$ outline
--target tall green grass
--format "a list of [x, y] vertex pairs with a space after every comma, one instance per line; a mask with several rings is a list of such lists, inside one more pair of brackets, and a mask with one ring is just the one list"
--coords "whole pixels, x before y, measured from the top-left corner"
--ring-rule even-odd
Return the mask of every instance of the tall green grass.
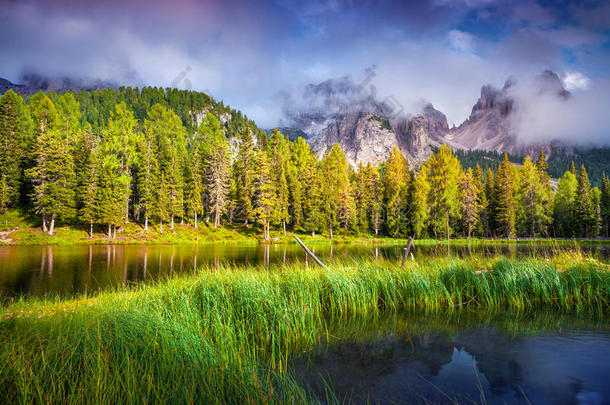
[[42, 300], [24, 299], [2, 309], [0, 325], [0, 403], [56, 402], [69, 403], [109, 402], [150, 403], [301, 403], [313, 400], [310, 394], [296, 383], [287, 371], [287, 359], [290, 354], [313, 346], [327, 333], [331, 320], [367, 318], [400, 311], [458, 312], [466, 308], [479, 308], [489, 311], [511, 310], [521, 312], [543, 309], [547, 311], [605, 314], [610, 308], [610, 275], [606, 265], [578, 256], [557, 257], [547, 260], [474, 259], [470, 260], [438, 259], [422, 263], [410, 263], [404, 268], [384, 261], [330, 263], [331, 271], [295, 265], [271, 269], [239, 268], [203, 269], [199, 273], [129, 290], [112, 291], [65, 301], [50, 298]]

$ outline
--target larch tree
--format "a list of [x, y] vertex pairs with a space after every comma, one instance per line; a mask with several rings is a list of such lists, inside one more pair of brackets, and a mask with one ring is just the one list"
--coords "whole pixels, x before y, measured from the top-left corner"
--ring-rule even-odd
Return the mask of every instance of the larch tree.
[[157, 156], [157, 146], [154, 135], [150, 130], [150, 128], [146, 128], [144, 132], [137, 134], [137, 142], [138, 146], [136, 155], [135, 164], [137, 174], [136, 183], [138, 191], [139, 203], [138, 205], [139, 213], [144, 216], [144, 231], [148, 231], [149, 220], [151, 216], [155, 215], [156, 205], [156, 197], [159, 186], [159, 170]]
[[248, 124], [240, 135], [238, 153], [235, 159], [233, 173], [235, 181], [235, 189], [237, 210], [237, 215], [244, 221], [244, 225], [248, 226], [248, 222], [254, 219], [253, 214], [254, 182], [254, 169], [255, 148], [250, 127]]
[[517, 191], [518, 205], [518, 221], [520, 230], [524, 234], [529, 234], [530, 237], [547, 234], [547, 227], [552, 219], [550, 209], [550, 198], [548, 189], [550, 189], [549, 180], [545, 170], [534, 164], [528, 155], [524, 160], [522, 167], [520, 168], [519, 183]]
[[270, 163], [266, 151], [262, 150], [258, 150], [255, 155], [254, 176], [255, 191], [254, 202], [254, 217], [256, 222], [263, 226], [263, 236], [266, 241], [270, 240], [270, 223], [273, 218], [277, 204], [273, 181], [270, 171]]
[[334, 234], [334, 230], [338, 228], [343, 228], [346, 232], [349, 228], [351, 219], [354, 213], [354, 204], [349, 177], [348, 167], [348, 163], [343, 151], [339, 145], [335, 144], [328, 155], [325, 156], [322, 162], [322, 185], [321, 194], [325, 220], [331, 240]]
[[[106, 127], [102, 134], [104, 155], [113, 154], [119, 163], [119, 170], [127, 181], [123, 182], [125, 189], [119, 192], [125, 199], [123, 203], [123, 215], [125, 223], [129, 222], [129, 202], [131, 194], [132, 176], [132, 167], [136, 152], [137, 137], [135, 132], [137, 123], [133, 113], [124, 102], [116, 103], [115, 109], [109, 119]], [[115, 225], [119, 225], [119, 222], [115, 220]]]
[[460, 208], [459, 189], [462, 172], [461, 165], [456, 157], [452, 153], [450, 148], [446, 144], [442, 144], [437, 153], [431, 156], [429, 160], [430, 204], [431, 218], [435, 231], [435, 235], [438, 235], [439, 231], [444, 228], [447, 239], [450, 239], [452, 231], [451, 225], [452, 221], [459, 218], [460, 214]]
[[474, 173], [474, 180], [479, 190], [479, 195], [478, 197], [480, 205], [480, 210], [476, 228], [479, 235], [484, 236], [488, 236], [490, 233], [489, 229], [488, 200], [486, 186], [482, 170], [479, 164], [477, 163]]
[[128, 193], [128, 186], [129, 180], [126, 174], [121, 168], [121, 164], [118, 157], [112, 153], [102, 153], [100, 157], [98, 184], [96, 192], [97, 223], [108, 225], [108, 238], [116, 238], [116, 232], [117, 226], [123, 223], [125, 214], [124, 208], [125, 200]]
[[214, 227], [219, 227], [220, 223], [221, 217], [228, 203], [229, 191], [230, 163], [229, 146], [219, 122], [214, 115], [208, 114], [198, 129], [203, 139], [202, 149], [204, 150], [205, 166], [206, 199], [208, 206], [208, 211], [214, 218]]
[[557, 236], [571, 237], [575, 236], [576, 226], [575, 208], [576, 200], [576, 195], [578, 187], [578, 181], [571, 171], [566, 171], [564, 175], [559, 179], [553, 205], [553, 211], [555, 231]]
[[429, 218], [430, 214], [429, 203], [430, 184], [428, 180], [428, 165], [424, 163], [413, 182], [411, 196], [411, 226], [416, 238], [420, 238], [426, 234], [426, 230], [428, 226]]
[[203, 179], [203, 171], [201, 167], [202, 160], [198, 144], [194, 144], [192, 148], [187, 169], [186, 207], [187, 211], [192, 217], [194, 220], [194, 226], [196, 230], [198, 227], [198, 217], [203, 214], [203, 192], [204, 188]]
[[472, 232], [475, 228], [481, 211], [481, 204], [479, 200], [479, 187], [477, 182], [475, 179], [471, 168], [468, 168], [460, 183], [460, 188], [461, 212], [462, 223], [467, 234], [467, 238], [470, 239]]
[[30, 118], [26, 107], [21, 96], [10, 89], [0, 97], [0, 208], [0, 212], [16, 206], [18, 204], [22, 175], [21, 171], [26, 152], [27, 143], [30, 135], [31, 127]]
[[45, 229], [47, 220], [49, 221], [48, 235], [53, 235], [56, 219], [69, 219], [74, 217], [75, 211], [75, 193], [74, 189], [76, 184], [75, 178], [73, 156], [62, 137], [61, 132], [56, 129], [48, 129], [41, 133], [36, 142], [35, 156], [36, 164], [32, 169], [28, 170], [28, 174], [34, 186], [33, 199], [36, 212], [42, 215], [43, 229]]
[[269, 145], [271, 161], [271, 173], [274, 183], [274, 188], [276, 192], [277, 209], [275, 211], [275, 222], [281, 223], [284, 235], [286, 235], [286, 223], [290, 220], [289, 209], [289, 193], [287, 177], [288, 165], [288, 161], [290, 154], [289, 145], [283, 135], [275, 128], [269, 141]]
[[93, 226], [96, 220], [97, 213], [96, 202], [97, 187], [99, 171], [99, 150], [97, 140], [90, 131], [89, 129], [81, 131], [74, 148], [74, 162], [76, 178], [76, 207], [78, 211], [78, 216], [81, 221], [89, 225], [89, 233], [90, 239], [93, 238]]
[[509, 161], [506, 153], [502, 162], [498, 170], [495, 182], [495, 217], [499, 234], [507, 238], [511, 238], [515, 236], [516, 212], [516, 169]]
[[383, 200], [385, 208], [385, 223], [388, 234], [393, 237], [405, 236], [406, 232], [407, 220], [405, 207], [406, 203], [407, 193], [410, 183], [410, 174], [407, 162], [396, 145], [392, 150], [384, 166], [383, 185]]
[[591, 187], [585, 167], [582, 165], [578, 175], [578, 183], [575, 200], [575, 214], [577, 221], [577, 236], [582, 236], [587, 238], [591, 237], [595, 237], [594, 232], [598, 222], [598, 217], [597, 208], [595, 204], [594, 197], [591, 192]]

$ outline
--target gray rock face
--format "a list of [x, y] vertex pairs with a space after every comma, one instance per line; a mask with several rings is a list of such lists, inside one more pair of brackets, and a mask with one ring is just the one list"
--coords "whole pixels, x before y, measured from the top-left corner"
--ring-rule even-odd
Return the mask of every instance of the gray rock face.
[[[517, 107], [511, 95], [515, 81], [509, 78], [501, 89], [488, 85], [482, 86], [480, 97], [474, 105], [469, 118], [457, 127], [448, 128], [446, 116], [428, 103], [418, 114], [392, 117], [390, 109], [362, 91], [347, 78], [342, 78], [307, 87], [303, 97], [305, 108], [287, 109], [287, 114], [293, 126], [307, 135], [308, 141], [318, 156], [322, 156], [330, 150], [335, 143], [343, 148], [350, 163], [354, 166], [361, 162], [376, 164], [387, 159], [392, 148], [397, 146], [410, 163], [415, 164], [428, 158], [433, 148], [445, 143], [455, 149], [474, 149], [525, 154], [541, 148], [550, 150], [549, 145], [520, 144], [517, 139], [513, 118]], [[550, 71], [545, 71], [534, 80], [534, 90], [540, 94], [554, 94], [564, 99], [570, 98], [570, 93], [563, 86], [558, 76]]]

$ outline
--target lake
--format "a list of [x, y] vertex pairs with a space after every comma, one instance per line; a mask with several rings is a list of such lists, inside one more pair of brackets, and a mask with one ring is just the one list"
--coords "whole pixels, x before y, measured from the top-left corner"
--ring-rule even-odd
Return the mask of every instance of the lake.
[[[205, 265], [216, 268], [226, 265], [264, 265], [305, 262], [305, 252], [296, 244], [269, 245], [247, 244], [186, 244], [182, 245], [84, 245], [62, 246], [0, 246], [0, 294], [5, 298], [23, 295], [38, 296], [49, 294], [64, 296], [96, 291], [101, 288], [122, 286], [149, 281], [179, 273], [193, 272], [195, 268]], [[511, 244], [494, 246], [472, 245], [428, 245], [414, 246], [412, 251], [415, 259], [427, 257], [483, 255], [492, 256], [500, 254], [509, 257], [544, 256], [553, 254], [553, 247], [530, 244]], [[323, 261], [332, 257], [342, 259], [377, 258], [400, 261], [405, 244], [341, 244], [337, 245], [323, 244], [311, 244], [311, 248]], [[610, 245], [605, 244], [582, 245], [581, 249], [604, 261], [610, 260]]]
[[313, 349], [294, 356], [289, 363], [289, 369], [299, 382], [322, 400], [326, 399], [326, 387], [331, 387], [338, 399], [356, 403], [394, 404], [399, 403], [417, 403], [558, 404], [610, 404], [609, 364], [610, 358], [610, 320], [552, 314], [491, 316], [475, 311], [459, 311], [453, 315], [408, 315], [331, 325], [328, 338]]

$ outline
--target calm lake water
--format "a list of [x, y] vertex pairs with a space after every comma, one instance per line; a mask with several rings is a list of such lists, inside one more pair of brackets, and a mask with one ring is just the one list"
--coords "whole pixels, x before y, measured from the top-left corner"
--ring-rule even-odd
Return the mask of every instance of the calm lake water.
[[332, 387], [338, 398], [355, 403], [395, 404], [400, 403], [445, 403], [458, 402], [462, 404], [610, 404], [610, 325], [608, 319], [580, 319], [551, 315], [523, 319], [507, 318], [500, 320], [470, 314], [457, 321], [450, 316], [427, 316], [423, 319], [406, 318], [347, 324], [330, 330], [331, 338], [314, 349], [294, 357], [288, 366], [297, 380], [321, 399], [325, 399], [325, 387]]
[[[126, 245], [106, 246], [102, 245], [50, 246], [0, 246], [0, 295], [5, 298], [22, 295], [41, 296], [47, 294], [57, 294], [64, 296], [93, 291], [106, 287], [126, 285], [153, 280], [178, 273], [192, 272], [195, 268], [205, 265], [217, 268], [226, 264], [243, 266], [251, 264], [263, 266], [280, 263], [305, 262], [305, 252], [296, 244], [280, 245], [190, 244], [186, 245]], [[536, 255], [541, 256], [552, 254], [553, 247], [526, 245], [473, 246], [414, 246], [413, 253], [415, 258], [451, 255], [461, 257], [480, 254], [491, 256], [501, 254], [511, 257]], [[363, 244], [327, 245], [310, 245], [313, 251], [323, 260], [330, 258], [381, 258], [400, 261], [405, 245], [382, 245]], [[605, 261], [610, 260], [610, 245], [583, 246], [582, 249]]]

